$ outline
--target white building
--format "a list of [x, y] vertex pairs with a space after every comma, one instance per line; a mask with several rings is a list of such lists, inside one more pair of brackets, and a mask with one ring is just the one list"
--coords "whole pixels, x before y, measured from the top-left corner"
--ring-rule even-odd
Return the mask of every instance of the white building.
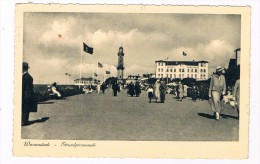
[[177, 78], [181, 79], [186, 78], [193, 78], [197, 80], [207, 80], [208, 78], [208, 62], [206, 61], [174, 61], [158, 60], [160, 61], [155, 61], [156, 65], [156, 78], [169, 78], [173, 79]]

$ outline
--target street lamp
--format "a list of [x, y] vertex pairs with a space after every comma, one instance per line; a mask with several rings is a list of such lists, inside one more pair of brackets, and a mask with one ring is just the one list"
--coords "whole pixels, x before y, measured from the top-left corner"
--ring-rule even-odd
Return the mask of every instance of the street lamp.
[[67, 84], [69, 84], [69, 80], [71, 79], [69, 79], [71, 75], [72, 74], [66, 73], [65, 74], [66, 78], [67, 76]]

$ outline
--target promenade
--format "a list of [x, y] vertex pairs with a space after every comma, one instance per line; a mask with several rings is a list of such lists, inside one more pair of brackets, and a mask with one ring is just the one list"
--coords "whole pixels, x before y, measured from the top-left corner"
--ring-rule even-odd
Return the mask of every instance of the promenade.
[[219, 122], [213, 118], [210, 106], [207, 100], [194, 102], [189, 98], [179, 101], [171, 94], [166, 95], [166, 99], [165, 103], [148, 102], [147, 93], [143, 91], [139, 97], [128, 97], [125, 91], [119, 92], [117, 97], [112, 96], [112, 90], [108, 89], [105, 94], [82, 94], [68, 97], [64, 100], [51, 100], [44, 102], [38, 103], [38, 112], [30, 114], [31, 125], [22, 127], [22, 138], [27, 139], [69, 140], [116, 140], [139, 141], [230, 141], [238, 141], [239, 137], [239, 122], [236, 110], [225, 104]]

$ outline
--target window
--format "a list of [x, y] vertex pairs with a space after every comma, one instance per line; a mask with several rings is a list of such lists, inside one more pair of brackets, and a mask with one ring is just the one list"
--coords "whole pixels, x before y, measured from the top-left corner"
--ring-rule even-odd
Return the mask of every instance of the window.
[[174, 72], [176, 72], [176, 69], [174, 69]]
[[160, 72], [160, 68], [158, 68], [158, 72]]
[[172, 72], [172, 69], [170, 69], [170, 72]]
[[163, 74], [161, 74], [161, 77], [163, 77]]
[[203, 72], [203, 69], [200, 69], [200, 72]]
[[168, 69], [166, 69], [166, 72], [168, 72]]
[[179, 69], [179, 72], [181, 72], [181, 69]]
[[197, 69], [195, 69], [195, 72], [197, 72]]
[[174, 78], [176, 78], [176, 74], [174, 74]]
[[158, 74], [158, 77], [160, 77], [160, 74]]
[[172, 78], [172, 74], [170, 74], [170, 78]]
[[193, 72], [193, 69], [191, 69], [191, 72]]
[[167, 79], [168, 78], [168, 74], [166, 74]]
[[195, 78], [197, 78], [197, 74], [195, 74]]
[[206, 72], [206, 69], [204, 69], [204, 72]]
[[189, 78], [189, 74], [187, 74], [188, 79]]
[[191, 74], [191, 78], [193, 78], [193, 74]]
[[184, 74], [182, 74], [182, 78], [184, 78]]
[[163, 68], [161, 68], [161, 72], [163, 72]]
[[179, 74], [179, 78], [181, 78], [181, 74]]
[[187, 69], [187, 72], [189, 72], [189, 69]]
[[184, 68], [183, 70], [182, 68], [182, 72], [185, 72]]

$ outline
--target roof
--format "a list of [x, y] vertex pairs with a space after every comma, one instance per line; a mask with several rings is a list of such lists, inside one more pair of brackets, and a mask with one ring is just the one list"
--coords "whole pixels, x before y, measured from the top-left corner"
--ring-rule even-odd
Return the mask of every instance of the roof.
[[179, 64], [187, 65], [196, 66], [200, 63], [209, 63], [206, 61], [171, 61], [159, 60], [154, 62], [158, 63], [156, 62], [162, 62], [166, 64], [167, 65], [181, 65]]
[[82, 77], [82, 78], [75, 79], [74, 81], [80, 81], [78, 80], [83, 81], [92, 81], [94, 79], [92, 77], [88, 78], [86, 78]]

